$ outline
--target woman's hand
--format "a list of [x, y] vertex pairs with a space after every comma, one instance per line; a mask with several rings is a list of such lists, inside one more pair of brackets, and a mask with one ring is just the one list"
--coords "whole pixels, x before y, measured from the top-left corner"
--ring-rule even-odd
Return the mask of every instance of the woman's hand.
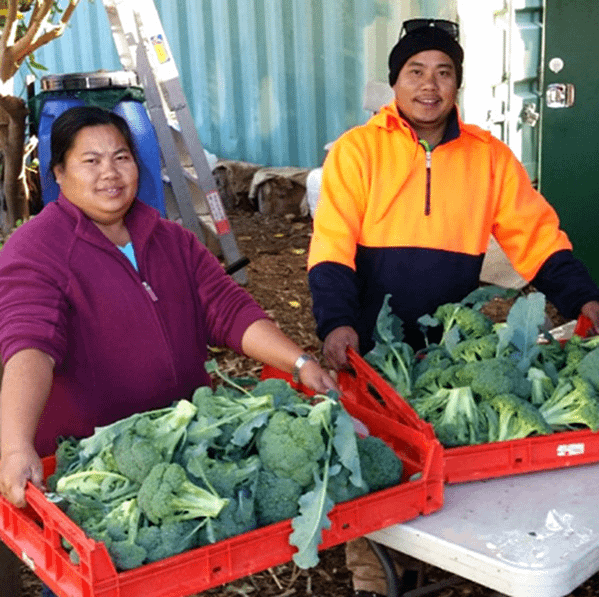
[[0, 460], [0, 492], [8, 501], [18, 507], [23, 507], [26, 505], [25, 494], [25, 488], [28, 481], [32, 481], [34, 485], [43, 491], [43, 468], [41, 460], [32, 446], [14, 451], [2, 456]]
[[325, 393], [329, 390], [337, 390], [338, 388], [336, 382], [316, 361], [308, 360], [301, 368], [299, 372], [299, 381], [305, 386], [310, 388], [318, 393]]

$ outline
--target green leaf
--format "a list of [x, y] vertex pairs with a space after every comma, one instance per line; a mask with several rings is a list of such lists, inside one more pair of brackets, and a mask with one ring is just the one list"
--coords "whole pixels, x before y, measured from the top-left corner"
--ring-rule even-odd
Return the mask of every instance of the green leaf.
[[389, 303], [392, 294], [386, 294], [382, 306], [377, 317], [375, 329], [373, 336], [375, 341], [382, 342], [388, 344], [394, 344], [403, 341], [404, 337], [403, 323], [400, 318], [393, 314]]
[[480, 287], [470, 293], [462, 299], [461, 304], [465, 306], [470, 306], [474, 309], [479, 310], [485, 304], [496, 297], [505, 298], [503, 299], [511, 298], [517, 295], [519, 291], [514, 289], [505, 288], [493, 285]]
[[499, 338], [497, 349], [497, 356], [501, 355], [510, 344], [516, 349], [515, 353], [509, 356], [514, 359], [521, 370], [526, 371], [540, 350], [537, 342], [540, 329], [545, 321], [545, 295], [539, 292], [535, 292], [523, 297], [518, 298], [508, 313], [506, 325], [496, 331]]
[[289, 538], [289, 543], [299, 549], [292, 557], [297, 566], [303, 569], [312, 568], [318, 564], [318, 546], [322, 540], [322, 530], [331, 528], [331, 522], [328, 516], [335, 504], [328, 495], [326, 490], [329, 472], [327, 462], [322, 480], [316, 475], [314, 488], [300, 497], [299, 502], [299, 514], [291, 522], [293, 530]]
[[271, 407], [261, 412], [257, 412], [255, 416], [239, 425], [233, 434], [231, 441], [234, 445], [242, 447], [250, 443], [254, 438], [256, 432], [255, 430], [266, 425], [272, 412]]
[[340, 461], [351, 473], [349, 479], [356, 487], [360, 487], [364, 486], [361, 471], [359, 455], [353, 421], [345, 409], [341, 408], [337, 415], [335, 423], [335, 432], [333, 440], [333, 446], [338, 456]]

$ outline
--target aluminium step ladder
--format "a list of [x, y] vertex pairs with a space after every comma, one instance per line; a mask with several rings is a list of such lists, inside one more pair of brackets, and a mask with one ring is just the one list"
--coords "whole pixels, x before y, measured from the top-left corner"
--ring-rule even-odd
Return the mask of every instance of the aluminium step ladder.
[[165, 169], [165, 199], [168, 213], [177, 212], [184, 226], [195, 233], [199, 240], [214, 252], [221, 252], [225, 262], [225, 269], [242, 285], [247, 283], [247, 274], [245, 270], [248, 260], [241, 256], [214, 178], [198, 135], [182, 89], [178, 71], [153, 0], [103, 0], [120, 61], [125, 69], [135, 71], [145, 92], [146, 106], [157, 136]]

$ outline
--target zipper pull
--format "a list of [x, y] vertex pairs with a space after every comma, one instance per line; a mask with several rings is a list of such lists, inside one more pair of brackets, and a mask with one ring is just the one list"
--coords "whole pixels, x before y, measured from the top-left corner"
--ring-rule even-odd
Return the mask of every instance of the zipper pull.
[[158, 298], [151, 287], [146, 281], [142, 281], [142, 285], [143, 285], [146, 291], [147, 291], [153, 302], [157, 302]]

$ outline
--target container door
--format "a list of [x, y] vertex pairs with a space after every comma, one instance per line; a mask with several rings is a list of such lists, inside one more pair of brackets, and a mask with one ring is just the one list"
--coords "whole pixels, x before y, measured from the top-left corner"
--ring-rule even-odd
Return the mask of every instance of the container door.
[[526, 169], [531, 180], [536, 184], [539, 176], [539, 103], [540, 89], [539, 66], [541, 58], [543, 31], [543, 0], [459, 0], [458, 5], [462, 44], [465, 50], [465, 83], [462, 90], [461, 103], [465, 120], [490, 130], [493, 135], [507, 143]]
[[599, 283], [599, 249], [597, 245], [599, 206], [599, 79], [596, 73], [597, 57], [599, 53], [599, 2], [595, 0], [551, 0], [546, 2], [545, 15], [545, 47], [543, 65], [542, 129], [540, 190], [558, 212], [563, 226], [573, 242], [575, 255], [587, 265], [596, 283]]

